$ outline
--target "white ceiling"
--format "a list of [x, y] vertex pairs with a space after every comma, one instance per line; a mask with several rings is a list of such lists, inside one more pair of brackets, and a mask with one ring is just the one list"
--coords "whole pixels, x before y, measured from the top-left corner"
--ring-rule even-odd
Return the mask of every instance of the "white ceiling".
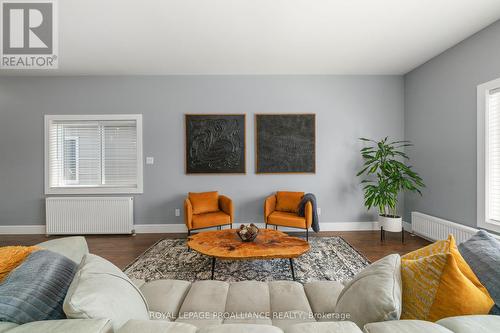
[[[404, 74], [500, 18], [500, 0], [63, 0], [59, 2], [59, 69], [54, 71], [23, 71], [24, 74], [58, 75], [151, 74], [155, 75], [178, 74]], [[2, 75], [14, 72], [2, 70]]]

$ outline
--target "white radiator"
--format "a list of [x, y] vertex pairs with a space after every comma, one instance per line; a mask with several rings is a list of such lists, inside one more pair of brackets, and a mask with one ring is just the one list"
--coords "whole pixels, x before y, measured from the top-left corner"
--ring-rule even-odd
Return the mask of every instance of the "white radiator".
[[453, 234], [458, 244], [465, 241], [478, 231], [478, 229], [473, 228], [439, 218], [421, 213], [417, 212], [412, 212], [412, 232], [427, 239], [435, 241], [436, 240], [447, 239], [449, 234]]
[[46, 199], [46, 232], [48, 235], [53, 234], [127, 234], [133, 232], [133, 197], [51, 197]]

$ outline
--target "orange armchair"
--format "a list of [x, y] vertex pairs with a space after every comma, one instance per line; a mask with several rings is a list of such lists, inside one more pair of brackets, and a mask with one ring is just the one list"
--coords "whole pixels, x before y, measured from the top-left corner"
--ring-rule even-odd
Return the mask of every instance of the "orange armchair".
[[264, 205], [264, 214], [265, 226], [270, 225], [274, 225], [277, 230], [278, 226], [290, 227], [294, 228], [305, 229], [306, 233], [306, 238], [308, 241], [308, 230], [311, 226], [312, 222], [312, 206], [311, 202], [307, 202], [305, 208], [305, 216], [303, 217], [298, 215], [298, 206], [304, 195], [304, 192], [288, 192], [280, 191], [266, 198]]
[[231, 229], [234, 218], [234, 209], [232, 201], [228, 196], [220, 195], [215, 191], [211, 192], [196, 193], [190, 192], [184, 202], [185, 221], [188, 231], [189, 236], [192, 230], [203, 229], [212, 227], [216, 227], [220, 228], [225, 225], [230, 225]]

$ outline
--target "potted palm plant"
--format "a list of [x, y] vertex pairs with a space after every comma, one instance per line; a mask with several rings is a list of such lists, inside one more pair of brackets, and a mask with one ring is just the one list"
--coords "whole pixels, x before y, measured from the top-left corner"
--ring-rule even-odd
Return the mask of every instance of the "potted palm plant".
[[377, 207], [379, 211], [379, 222], [384, 231], [397, 232], [402, 231], [402, 218], [397, 212], [398, 197], [401, 192], [405, 191], [421, 193], [420, 189], [425, 186], [420, 176], [411, 167], [403, 162], [409, 159], [403, 148], [413, 145], [408, 141], [389, 141], [388, 137], [378, 141], [362, 138], [359, 139], [369, 145], [360, 150], [364, 163], [362, 170], [358, 172], [357, 176], [362, 176], [365, 204], [367, 208]]

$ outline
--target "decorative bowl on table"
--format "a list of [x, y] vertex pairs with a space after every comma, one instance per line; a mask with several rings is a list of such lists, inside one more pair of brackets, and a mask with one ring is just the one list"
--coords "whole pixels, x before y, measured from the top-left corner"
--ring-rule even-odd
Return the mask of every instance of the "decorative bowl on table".
[[237, 232], [238, 235], [243, 242], [250, 242], [255, 240], [259, 232], [259, 229], [252, 222], [250, 225], [246, 226], [242, 224]]

